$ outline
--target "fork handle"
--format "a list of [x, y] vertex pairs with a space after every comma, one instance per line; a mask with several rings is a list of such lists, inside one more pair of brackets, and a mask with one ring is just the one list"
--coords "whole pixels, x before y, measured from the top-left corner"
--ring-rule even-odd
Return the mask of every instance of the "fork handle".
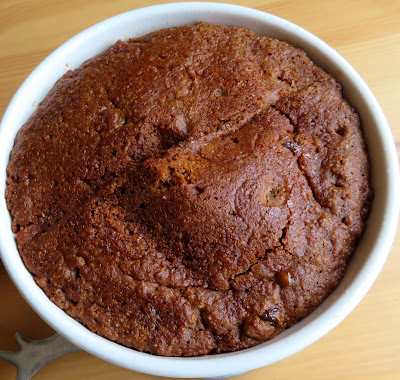
[[0, 357], [10, 363], [17, 367], [17, 371], [16, 380], [29, 380], [38, 370], [51, 361], [65, 354], [79, 350], [79, 348], [57, 333], [48, 338], [40, 340], [33, 340], [25, 337], [19, 333], [15, 333], [15, 337], [21, 349], [20, 351], [0, 351]]

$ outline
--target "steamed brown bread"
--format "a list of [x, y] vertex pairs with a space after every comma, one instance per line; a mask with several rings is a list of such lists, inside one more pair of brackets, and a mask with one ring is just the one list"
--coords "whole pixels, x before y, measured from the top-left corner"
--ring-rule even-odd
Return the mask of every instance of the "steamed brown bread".
[[201, 24], [167, 29], [125, 42], [119, 41], [107, 50], [61, 78], [18, 134], [10, 156], [6, 196], [20, 253], [28, 269], [51, 300], [92, 331], [129, 347], [162, 355], [185, 356], [236, 350], [270, 339], [314, 310], [338, 284], [345, 272], [347, 263], [363, 228], [371, 197], [368, 179], [368, 160], [357, 113], [342, 96], [340, 85], [307, 57], [305, 53], [284, 42], [255, 35], [248, 29]]

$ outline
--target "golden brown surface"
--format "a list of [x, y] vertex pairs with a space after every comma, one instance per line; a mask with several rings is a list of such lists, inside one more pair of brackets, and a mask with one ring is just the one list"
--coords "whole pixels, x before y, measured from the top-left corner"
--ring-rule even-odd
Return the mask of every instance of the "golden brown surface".
[[[379, 280], [365, 300], [348, 319], [326, 337], [301, 353], [274, 365], [242, 376], [248, 378], [262, 378], [267, 375], [273, 378], [285, 378], [290, 375], [295, 378], [322, 378], [318, 374], [322, 366], [326, 371], [326, 378], [384, 378], [398, 378], [400, 368], [396, 358], [400, 341], [398, 332], [388, 327], [395, 324], [399, 308], [396, 279], [399, 268], [399, 260], [392, 254]], [[324, 39], [346, 57], [365, 78], [381, 102], [395, 133], [395, 140], [400, 140], [398, 127], [399, 111], [395, 106], [398, 83], [397, 67], [399, 59], [399, 36], [396, 32], [396, 21], [399, 15], [387, 2], [386, 6], [363, 3], [361, 8], [355, 3], [335, 4], [335, 9], [326, 9], [327, 5], [317, 5], [310, 2], [309, 7], [299, 8], [294, 4], [282, 2], [273, 2], [258, 4], [254, 2], [246, 4], [284, 17], [303, 26]], [[80, 8], [73, 1], [64, 10], [62, 4], [52, 4], [42, 9], [36, 4], [16, 4], [0, 14], [4, 16], [2, 43], [8, 43], [1, 51], [8, 57], [1, 63], [2, 89], [9, 88], [9, 94], [3, 89], [2, 96], [8, 96], [2, 102], [3, 111], [14, 92], [23, 79], [50, 51], [78, 31], [100, 20], [128, 9], [129, 3], [117, 2], [111, 5], [96, 5], [96, 16], [87, 17], [89, 7], [95, 7], [90, 2]], [[59, 378], [91, 378], [127, 378], [129, 372], [102, 362], [83, 353], [76, 353], [60, 359], [42, 371], [36, 378]], [[30, 322], [30, 318], [18, 326], [15, 314], [19, 308], [23, 316], [27, 305], [21, 300], [21, 306], [13, 308], [7, 306], [1, 326], [7, 325], [5, 332], [1, 331], [1, 348], [11, 348], [12, 331], [19, 330], [28, 335], [38, 321], [37, 317]], [[7, 291], [3, 297], [6, 305], [12, 305], [17, 292], [10, 294], [10, 283], [5, 273], [2, 278], [9, 286], [1, 286], [1, 291]], [[1, 363], [0, 378], [10, 377], [13, 370], [8, 365]], [[48, 328], [35, 335], [31, 332], [31, 337], [41, 337], [49, 332]], [[63, 19], [56, 22], [50, 17], [63, 13]], [[68, 13], [74, 24], [62, 22]], [[20, 33], [10, 38], [10, 30], [15, 33], [15, 22]], [[78, 370], [70, 364], [77, 359]], [[51, 42], [46, 51], [39, 51]], [[136, 3], [137, 7], [151, 3]], [[369, 27], [372, 19], [375, 27]], [[132, 377], [148, 376], [132, 374]], [[384, 63], [385, 71], [379, 69]], [[64, 363], [60, 374], [60, 363]], [[27, 34], [34, 40], [28, 41]], [[393, 253], [398, 247], [395, 242]], [[326, 19], [323, 14], [330, 14]], [[60, 36], [55, 32], [60, 30]]]

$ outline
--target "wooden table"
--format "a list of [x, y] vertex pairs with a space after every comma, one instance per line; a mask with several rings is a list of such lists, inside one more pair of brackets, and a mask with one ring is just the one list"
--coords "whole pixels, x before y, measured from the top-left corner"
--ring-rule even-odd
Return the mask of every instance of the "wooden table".
[[[397, 234], [390, 256], [380, 276], [366, 297], [351, 315], [335, 329], [313, 345], [285, 360], [238, 377], [237, 380], [276, 379], [400, 379], [400, 234]], [[351, 63], [367, 82], [380, 102], [392, 128], [398, 151], [400, 146], [400, 1], [364, 1], [344, 0], [328, 2], [311, 0], [295, 1], [265, 0], [231, 1], [230, 2], [259, 9], [287, 19], [307, 29], [331, 45]], [[0, 0], [0, 116], [4, 112], [14, 93], [29, 73], [53, 50], [78, 32], [106, 18], [132, 9], [164, 2], [156, 0], [84, 0]], [[43, 338], [52, 334], [52, 330], [34, 313], [19, 294], [6, 273], [4, 267], [0, 263], [0, 349], [17, 349], [13, 334], [18, 331], [31, 338]], [[155, 377], [132, 372], [105, 362], [84, 352], [76, 352], [58, 359], [41, 370], [34, 378], [39, 380], [52, 379], [155, 379]], [[16, 372], [12, 366], [0, 360], [0, 379], [13, 379]]]

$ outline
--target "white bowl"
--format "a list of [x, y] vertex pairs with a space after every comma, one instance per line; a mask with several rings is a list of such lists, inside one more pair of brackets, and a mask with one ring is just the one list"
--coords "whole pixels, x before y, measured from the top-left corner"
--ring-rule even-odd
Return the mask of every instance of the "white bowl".
[[2, 260], [10, 276], [21, 293], [36, 312], [53, 328], [76, 345], [98, 357], [128, 369], [156, 375], [175, 377], [228, 377], [270, 364], [297, 352], [320, 338], [344, 319], [366, 294], [380, 272], [390, 250], [395, 235], [399, 210], [400, 191], [398, 161], [391, 132], [381, 108], [372, 93], [357, 72], [335, 51], [312, 34], [287, 21], [263, 12], [233, 5], [212, 3], [176, 3], [155, 6], [136, 10], [119, 15], [102, 22], [84, 31], [65, 43], [44, 60], [30, 75], [16, 93], [5, 113], [0, 128], [0, 195], [5, 193], [6, 168], [16, 133], [59, 78], [68, 70], [78, 67], [86, 60], [107, 48], [118, 39], [140, 36], [158, 29], [203, 21], [212, 23], [247, 27], [256, 33], [284, 40], [306, 51], [314, 61], [334, 76], [343, 86], [344, 94], [353, 106], [357, 108], [361, 116], [364, 136], [367, 142], [371, 161], [371, 177], [375, 195], [367, 226], [343, 280], [337, 289], [310, 315], [272, 340], [255, 347], [231, 353], [189, 358], [176, 358], [160, 357], [135, 351], [112, 342], [93, 333], [67, 315], [50, 301], [36, 284], [20, 258], [11, 229], [11, 221], [4, 196], [0, 196], [0, 247]]

